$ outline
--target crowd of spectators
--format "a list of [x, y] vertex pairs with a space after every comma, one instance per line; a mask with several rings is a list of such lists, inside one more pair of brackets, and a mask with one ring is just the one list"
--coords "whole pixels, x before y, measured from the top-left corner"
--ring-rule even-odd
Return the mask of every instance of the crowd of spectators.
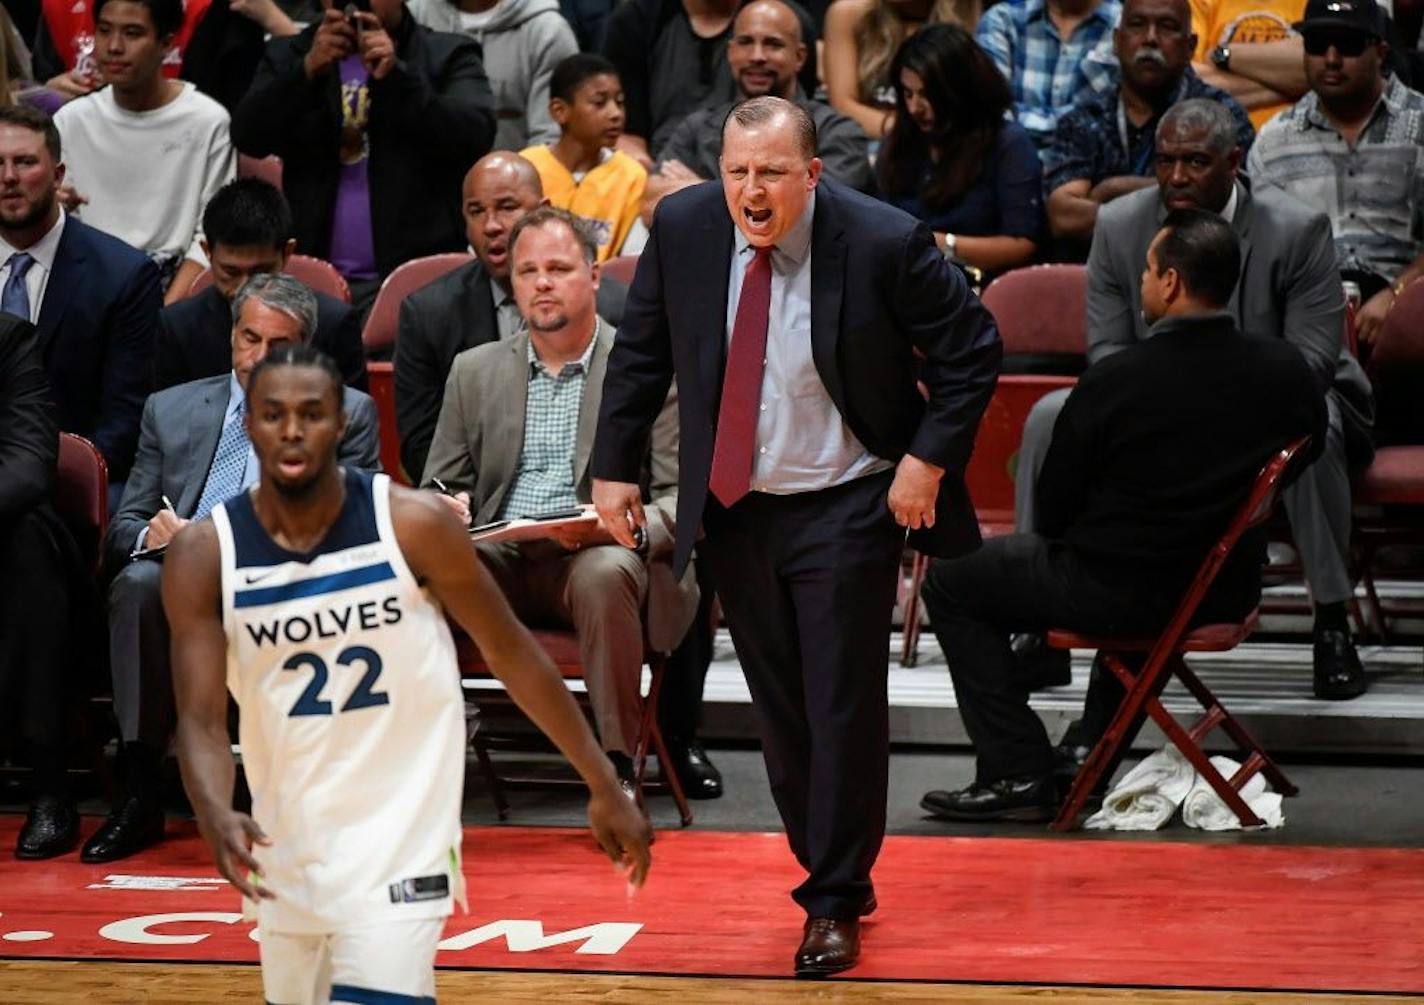
[[[63, 773], [64, 719], [53, 710], [85, 686], [48, 668], [82, 663], [70, 650], [26, 648], [24, 625], [101, 623], [107, 597], [110, 669], [123, 752], [123, 797], [84, 853], [91, 862], [123, 857], [162, 836], [155, 785], [173, 721], [155, 562], [132, 562], [257, 475], [240, 423], [243, 376], [273, 343], [308, 341], [335, 358], [349, 385], [346, 461], [368, 468], [379, 464], [361, 328], [383, 281], [405, 262], [445, 252], [472, 256], [401, 303], [393, 360], [400, 460], [410, 480], [449, 487], [473, 519], [490, 520], [588, 502], [583, 467], [602, 360], [628, 290], [599, 266], [640, 251], [662, 200], [718, 176], [724, 120], [736, 102], [768, 95], [793, 101], [810, 115], [826, 177], [896, 206], [926, 224], [941, 251], [982, 283], [1033, 261], [1087, 262], [1089, 364], [1147, 337], [1137, 285], [1149, 244], [1166, 214], [1191, 207], [1226, 219], [1244, 247], [1243, 282], [1221, 306], [1242, 333], [1296, 347], [1328, 407], [1327, 436], [1286, 502], [1315, 607], [1315, 694], [1346, 699], [1365, 690], [1347, 621], [1350, 474], [1369, 459], [1374, 436], [1415, 443], [1424, 432], [1413, 387], [1379, 400], [1344, 337], [1347, 288], [1357, 293], [1356, 330], [1368, 346], [1405, 286], [1424, 273], [1424, 96], [1409, 87], [1419, 55], [1386, 4], [1370, 0], [718, 0], [367, 0], [340, 5], [297, 0], [27, 0], [0, 10], [0, 311], [0, 515], [6, 516], [2, 553], [34, 586], [0, 600], [0, 689], [21, 696], [21, 753], [37, 769], [36, 802], [20, 853], [44, 858], [76, 843]], [[671, 533], [654, 528], [636, 571], [596, 541], [554, 543], [548, 555], [486, 555], [517, 608], [579, 629], [601, 736], [625, 778], [642, 639], [630, 618], [659, 594], [676, 597], [663, 649], [687, 635], [663, 711], [682, 779], [695, 794], [718, 795], [721, 780], [696, 741], [696, 710], [709, 653], [710, 590], [697, 614], [697, 575], [659, 584], [652, 573]], [[54, 429], [91, 439], [107, 464], [112, 522], [97, 596], [43, 491], [54, 478]], [[1058, 395], [1034, 409], [1018, 464], [1020, 530], [1036, 528], [1034, 488], [1064, 400]], [[329, 261], [349, 285], [351, 303], [276, 278], [296, 252]], [[673, 514], [666, 442], [649, 445], [648, 509]], [[947, 621], [965, 600], [947, 580], [938, 590]], [[1069, 737], [1071, 748], [1093, 741], [1092, 723]], [[1047, 758], [1034, 736], [1034, 771]], [[513, 261], [522, 234], [529, 260]]]

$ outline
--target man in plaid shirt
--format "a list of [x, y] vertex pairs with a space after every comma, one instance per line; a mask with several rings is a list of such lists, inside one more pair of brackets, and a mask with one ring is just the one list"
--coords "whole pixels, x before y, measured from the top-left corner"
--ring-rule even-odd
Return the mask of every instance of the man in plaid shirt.
[[1121, 14], [1120, 0], [1005, 0], [986, 11], [975, 32], [978, 43], [990, 55], [1011, 87], [1018, 122], [1029, 131], [1042, 154], [1052, 139], [1059, 115], [1066, 111], [1083, 92], [1103, 92], [1116, 84], [1111, 34]]

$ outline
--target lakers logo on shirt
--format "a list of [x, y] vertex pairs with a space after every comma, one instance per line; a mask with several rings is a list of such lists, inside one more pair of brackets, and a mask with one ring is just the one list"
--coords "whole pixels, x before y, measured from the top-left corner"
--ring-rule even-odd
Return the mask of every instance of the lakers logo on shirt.
[[1226, 24], [1221, 34], [1219, 44], [1223, 45], [1273, 42], [1288, 37], [1292, 32], [1290, 21], [1278, 14], [1270, 11], [1251, 11], [1241, 15]]

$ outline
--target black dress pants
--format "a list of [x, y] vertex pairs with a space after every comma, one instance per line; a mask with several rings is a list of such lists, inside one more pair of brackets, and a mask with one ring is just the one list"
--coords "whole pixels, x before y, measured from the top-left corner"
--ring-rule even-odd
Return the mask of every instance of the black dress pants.
[[886, 471], [821, 491], [784, 495], [753, 493], [728, 510], [709, 499], [700, 559], [709, 565], [754, 702], [771, 789], [795, 856], [809, 876], [792, 894], [810, 917], [855, 918], [871, 893], [870, 873], [884, 836], [888, 774], [888, 644], [904, 530], [896, 525], [886, 503], [892, 473]]

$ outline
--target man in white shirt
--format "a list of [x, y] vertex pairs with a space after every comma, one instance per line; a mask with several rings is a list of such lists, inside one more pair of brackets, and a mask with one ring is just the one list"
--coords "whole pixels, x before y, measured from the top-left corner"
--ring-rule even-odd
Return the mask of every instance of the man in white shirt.
[[183, 20], [182, 0], [97, 0], [94, 6], [96, 50], [101, 77], [108, 86], [64, 106], [54, 117], [68, 152], [67, 164], [73, 189], [70, 206], [89, 223], [148, 253], [161, 271], [169, 303], [181, 296], [207, 262], [200, 245], [200, 217], [209, 198], [235, 175], [235, 156], [229, 137], [229, 116], [220, 104], [198, 92], [194, 84], [168, 79], [161, 72], [164, 56]]

